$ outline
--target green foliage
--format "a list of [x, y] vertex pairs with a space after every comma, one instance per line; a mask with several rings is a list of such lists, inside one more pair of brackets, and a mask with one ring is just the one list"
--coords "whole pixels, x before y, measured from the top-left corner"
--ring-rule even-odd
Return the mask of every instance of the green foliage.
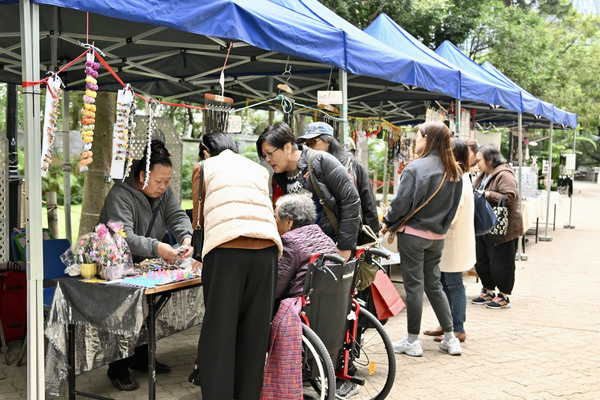
[[479, 18], [489, 0], [375, 0], [371, 1], [341, 0], [319, 0], [325, 5], [361, 29], [365, 28], [381, 13], [385, 13], [415, 37], [431, 48], [437, 48], [445, 39], [455, 43], [461, 43], [465, 41], [471, 32], [477, 25]]
[[182, 161], [182, 166], [181, 189], [181, 199], [192, 199], [192, 173], [198, 157], [194, 155], [187, 155]]

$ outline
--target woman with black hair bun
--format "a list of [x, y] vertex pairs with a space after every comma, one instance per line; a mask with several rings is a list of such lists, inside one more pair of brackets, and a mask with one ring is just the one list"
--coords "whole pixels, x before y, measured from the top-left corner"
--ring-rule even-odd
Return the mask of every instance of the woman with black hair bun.
[[[150, 159], [146, 155], [132, 167], [133, 173], [121, 182], [117, 182], [107, 194], [98, 222], [119, 221], [123, 223], [126, 240], [135, 262], [150, 258], [160, 257], [169, 261], [192, 256], [193, 250], [191, 245], [192, 227], [190, 219], [181, 207], [181, 203], [169, 185], [172, 173], [172, 165], [169, 151], [161, 140], [152, 140], [150, 148]], [[107, 373], [114, 387], [123, 391], [131, 391], [137, 389], [138, 385], [131, 375], [129, 369], [146, 370], [148, 365], [148, 354], [147, 345], [136, 347], [134, 356], [110, 363]], [[161, 241], [169, 230], [180, 245], [179, 249], [175, 249], [169, 244]], [[156, 361], [156, 373], [165, 373], [169, 371], [169, 367]]]

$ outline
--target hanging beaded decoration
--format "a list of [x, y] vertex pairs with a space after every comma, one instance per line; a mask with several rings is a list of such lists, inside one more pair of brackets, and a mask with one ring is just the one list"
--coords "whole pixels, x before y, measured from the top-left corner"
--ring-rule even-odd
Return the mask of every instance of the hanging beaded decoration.
[[47, 88], [45, 105], [44, 122], [43, 132], [44, 132], [42, 148], [41, 165], [41, 176], [45, 177], [52, 159], [52, 155], [54, 146], [54, 141], [56, 133], [56, 127], [59, 111], [59, 105], [62, 93], [62, 88], [63, 84], [58, 75], [52, 73], [52, 75], [46, 82]]
[[135, 111], [135, 95], [129, 84], [126, 87], [118, 91], [117, 98], [116, 120], [113, 131], [113, 141], [111, 169], [111, 177], [114, 179], [122, 179], [128, 176], [130, 165], [129, 161], [133, 159], [132, 140], [131, 132], [134, 131], [130, 125], [133, 121], [130, 114]]
[[154, 127], [154, 114], [158, 111], [160, 103], [156, 100], [151, 100], [148, 108], [149, 110], [149, 117], [147, 131], [147, 140], [146, 159], [146, 163], [145, 176], [144, 183], [142, 189], [146, 188], [148, 184], [150, 172], [151, 145], [152, 139], [152, 134]]
[[[132, 167], [134, 155], [133, 148], [133, 141], [135, 128], [136, 124], [134, 120], [135, 114], [137, 109], [136, 105], [135, 94], [131, 103], [130, 103], [128, 119], [127, 132], [128, 152], [129, 150], [128, 156], [127, 165], [126, 165], [124, 178], [128, 177]], [[130, 91], [133, 93], [133, 90]]]
[[81, 172], [87, 170], [87, 166], [93, 161], [92, 157], [93, 155], [92, 151], [93, 133], [95, 126], [95, 116], [96, 106], [94, 105], [98, 89], [97, 82], [99, 63], [95, 62], [93, 49], [87, 55], [86, 67], [85, 71], [86, 75], [86, 90], [83, 96], [84, 106], [82, 113], [82, 124], [81, 135], [84, 143], [81, 155], [81, 159], [79, 163]]

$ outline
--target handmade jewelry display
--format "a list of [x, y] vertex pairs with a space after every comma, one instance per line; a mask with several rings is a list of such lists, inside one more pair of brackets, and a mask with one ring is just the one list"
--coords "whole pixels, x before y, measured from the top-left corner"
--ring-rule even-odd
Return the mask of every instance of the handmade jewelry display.
[[113, 131], [113, 143], [111, 169], [111, 177], [114, 179], [125, 179], [129, 174], [133, 157], [133, 153], [132, 142], [134, 126], [133, 117], [135, 113], [135, 95], [128, 84], [126, 87], [118, 91], [117, 102], [116, 120]]
[[151, 288], [156, 286], [186, 280], [194, 277], [190, 269], [182, 270], [167, 270], [159, 269], [157, 270], [153, 270], [138, 276], [129, 277], [123, 278], [120, 284], [122, 285], [140, 287]]
[[43, 138], [41, 160], [41, 176], [45, 177], [52, 159], [52, 155], [54, 146], [54, 141], [56, 133], [56, 127], [59, 111], [59, 107], [62, 91], [62, 81], [58, 75], [54, 74], [46, 81], [47, 88], [44, 115]]
[[82, 124], [81, 135], [84, 143], [81, 155], [81, 159], [79, 163], [81, 172], [87, 170], [87, 166], [93, 161], [92, 157], [93, 155], [92, 151], [93, 133], [95, 126], [95, 115], [96, 107], [94, 103], [97, 96], [97, 92], [98, 88], [96, 79], [98, 76], [99, 63], [94, 61], [94, 54], [92, 50], [85, 56], [87, 57], [85, 73], [86, 73], [86, 89], [83, 96], [84, 106], [82, 113]]

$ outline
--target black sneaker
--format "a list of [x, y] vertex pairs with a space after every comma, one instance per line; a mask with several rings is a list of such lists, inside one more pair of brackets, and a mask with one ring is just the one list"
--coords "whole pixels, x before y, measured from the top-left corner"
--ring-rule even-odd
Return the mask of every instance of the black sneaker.
[[482, 288], [482, 290], [479, 296], [480, 297], [475, 298], [471, 300], [472, 304], [479, 305], [485, 305], [490, 302], [495, 298], [495, 293], [493, 292], [489, 292], [484, 288]]
[[188, 381], [194, 384], [195, 385], [200, 386], [200, 376], [199, 369], [195, 368], [191, 374], [189, 376]]
[[486, 307], [492, 309], [501, 309], [510, 308], [511, 304], [509, 298], [504, 296], [501, 292], [498, 295], [494, 297], [494, 299], [486, 304]]

